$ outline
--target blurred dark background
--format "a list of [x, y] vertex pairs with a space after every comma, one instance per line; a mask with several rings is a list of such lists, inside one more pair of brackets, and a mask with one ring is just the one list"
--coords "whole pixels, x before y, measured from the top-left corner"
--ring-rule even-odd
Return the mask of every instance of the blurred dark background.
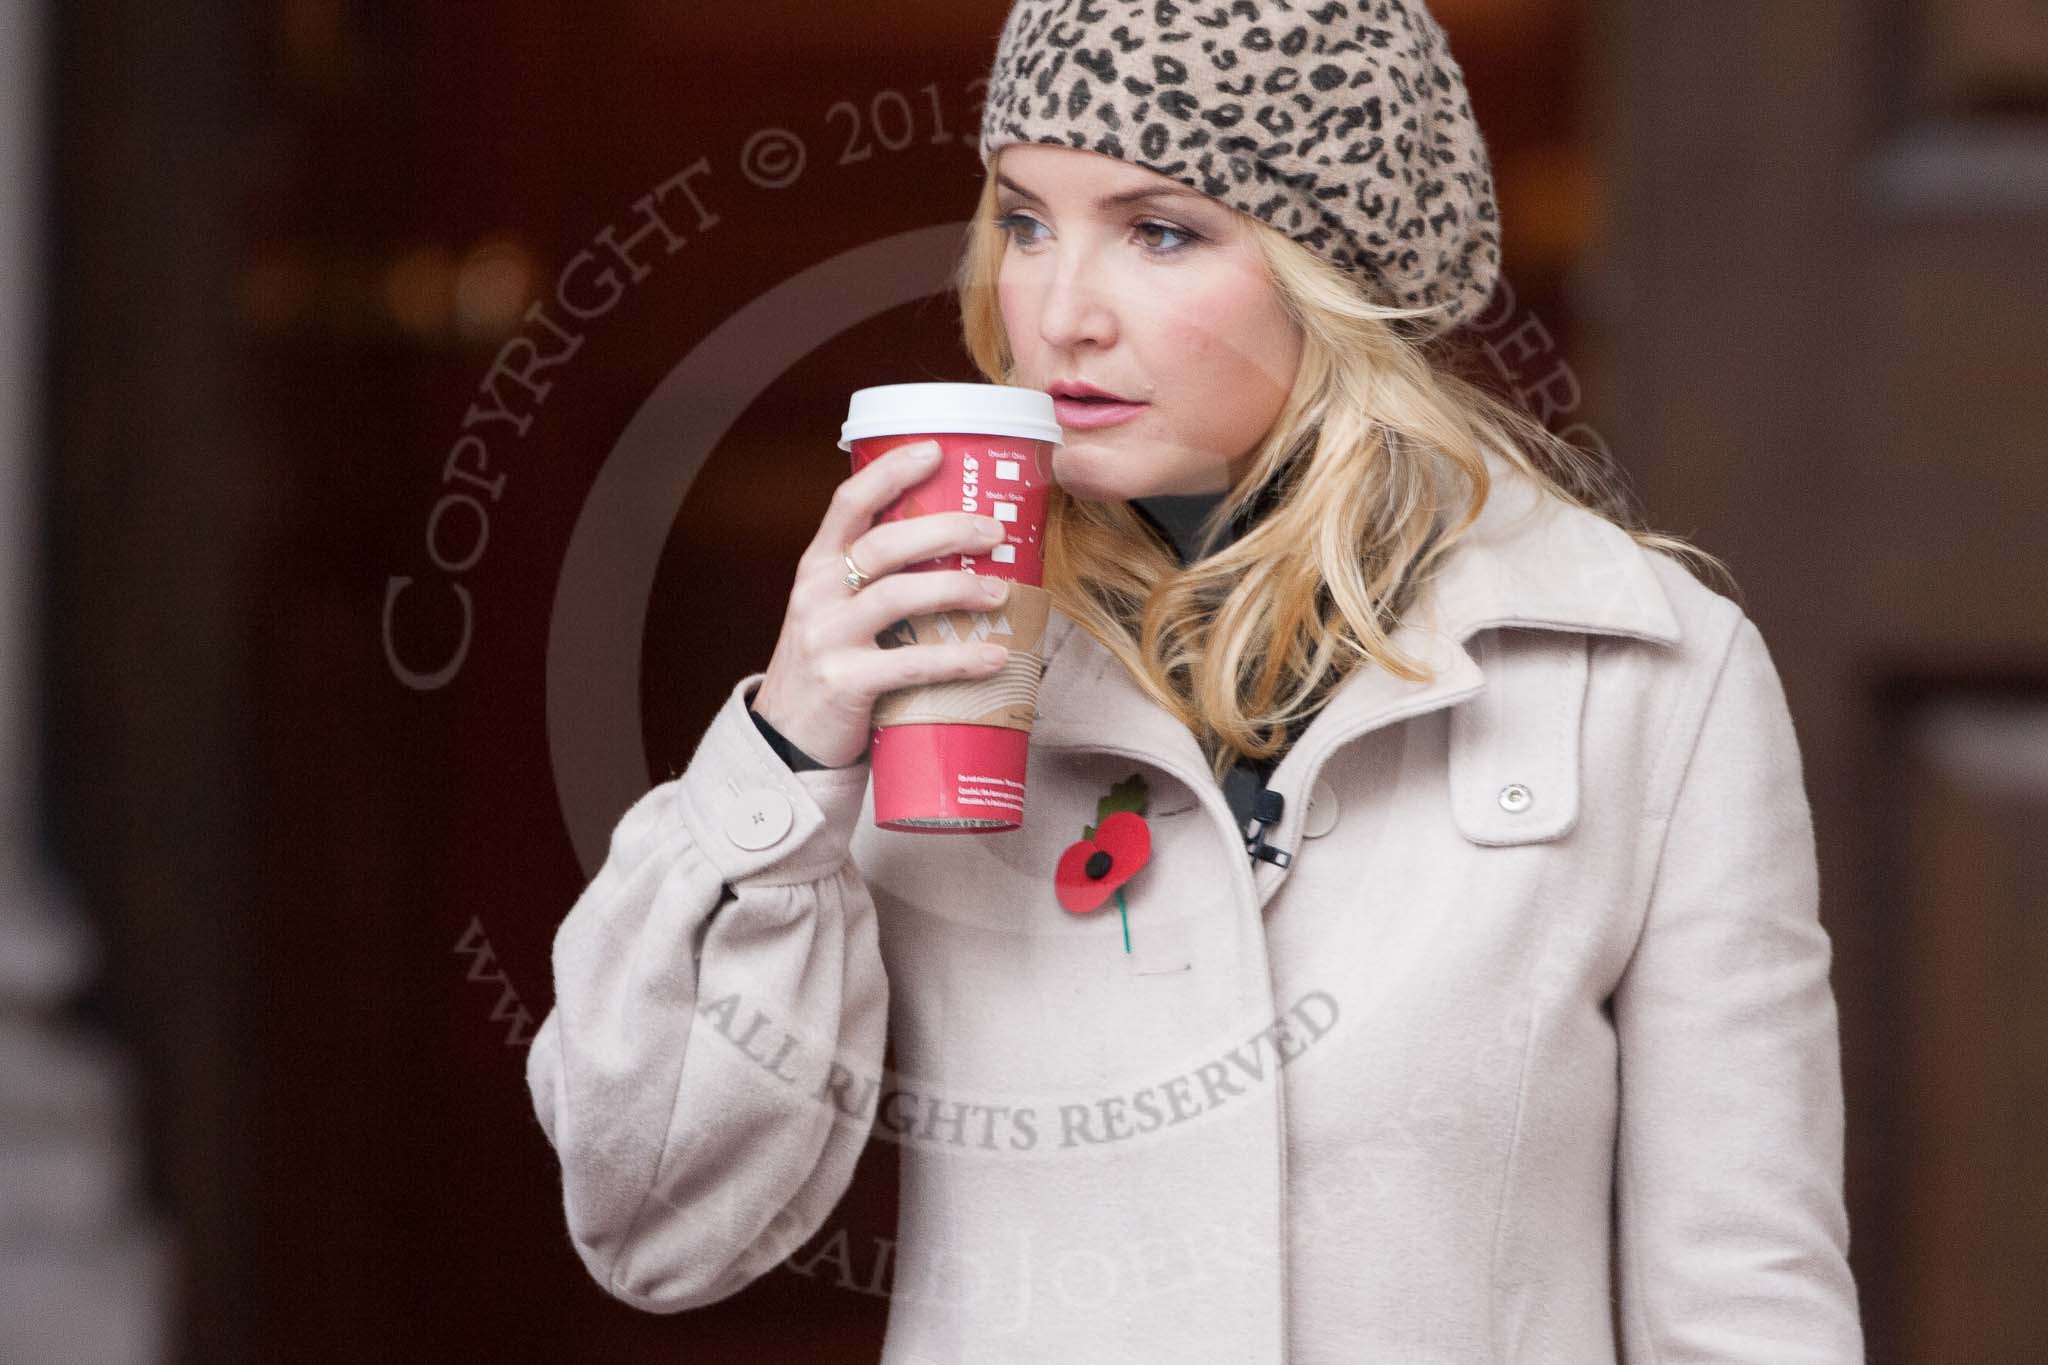
[[[640, 0], [503, 0], [487, 6], [372, 0], [0, 0], [0, 284], [0, 1004], [0, 1362], [721, 1359], [870, 1361], [878, 1355], [894, 1216], [894, 1146], [873, 1144], [852, 1192], [813, 1244], [732, 1301], [675, 1319], [609, 1301], [567, 1243], [554, 1162], [525, 1092], [525, 1045], [549, 1004], [551, 935], [591, 872], [570, 829], [608, 826], [619, 810], [566, 810], [549, 719], [548, 646], [566, 550], [613, 446], [663, 378], [754, 299], [842, 252], [964, 219], [975, 203], [977, 102], [1007, 5], [986, 0], [698, 5]], [[1728, 558], [1789, 688], [1815, 810], [1848, 1084], [1852, 1251], [1876, 1362], [2047, 1360], [2048, 980], [2048, 601], [2048, 461], [2048, 12], [2038, 0], [1806, 0], [1795, 6], [1686, 6], [1642, 0], [1433, 0], [1466, 73], [1501, 188], [1507, 282], [1462, 339], [1461, 367], [1621, 462], [1651, 520]], [[794, 563], [846, 466], [833, 444], [850, 389], [899, 379], [972, 379], [941, 292], [822, 336], [748, 401], [690, 487], [646, 595], [639, 683], [649, 771], [679, 770], [720, 699], [770, 655]]]

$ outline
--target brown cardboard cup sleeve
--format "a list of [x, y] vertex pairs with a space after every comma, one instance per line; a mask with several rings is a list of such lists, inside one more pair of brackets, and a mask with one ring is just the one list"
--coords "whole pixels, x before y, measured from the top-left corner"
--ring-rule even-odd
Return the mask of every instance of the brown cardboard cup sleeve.
[[902, 619], [876, 637], [881, 648], [915, 644], [989, 641], [1007, 646], [1012, 654], [1000, 671], [989, 676], [915, 685], [878, 697], [871, 722], [875, 728], [912, 724], [971, 724], [997, 726], [1029, 732], [1034, 722], [1037, 696], [1044, 669], [1043, 645], [1051, 604], [1050, 594], [1038, 586], [1012, 582], [1007, 600], [994, 608], [921, 614]]

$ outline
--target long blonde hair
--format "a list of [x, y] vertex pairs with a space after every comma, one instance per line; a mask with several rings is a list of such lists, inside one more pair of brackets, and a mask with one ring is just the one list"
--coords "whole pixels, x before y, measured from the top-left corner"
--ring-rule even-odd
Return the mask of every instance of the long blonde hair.
[[[1218, 780], [1240, 756], [1269, 758], [1287, 743], [1287, 727], [1320, 707], [1355, 667], [1372, 664], [1409, 680], [1427, 680], [1432, 672], [1391, 644], [1390, 634], [1430, 573], [1478, 516], [1490, 489], [1483, 448], [1492, 447], [1549, 493], [1607, 517], [1641, 544], [1734, 584], [1725, 563], [1682, 539], [1643, 528], [1613, 465], [1562, 439], [1526, 412], [1450, 372], [1444, 345], [1412, 340], [1403, 329], [1421, 311], [1376, 305], [1344, 273], [1265, 223], [1239, 212], [1304, 343], [1300, 368], [1284, 407], [1237, 482], [1203, 521], [1197, 539], [1205, 545], [1271, 484], [1272, 508], [1239, 540], [1184, 567], [1126, 502], [1083, 502], [1055, 484], [1049, 496], [1043, 583], [1058, 608], [1120, 658], [1146, 693], [1193, 729]], [[1005, 246], [992, 174], [987, 177], [956, 277], [966, 351], [988, 382], [1010, 383], [1014, 367], [995, 288]], [[1447, 523], [1445, 476], [1459, 474], [1472, 492]]]

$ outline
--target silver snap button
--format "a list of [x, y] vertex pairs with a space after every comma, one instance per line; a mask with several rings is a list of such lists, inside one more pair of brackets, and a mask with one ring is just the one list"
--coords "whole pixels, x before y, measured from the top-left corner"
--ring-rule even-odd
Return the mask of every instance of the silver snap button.
[[1309, 805], [1305, 816], [1304, 835], [1308, 838], [1322, 837], [1336, 826], [1339, 810], [1339, 804], [1334, 790], [1326, 780], [1319, 777], [1312, 787]]
[[725, 827], [728, 838], [739, 848], [757, 851], [771, 846], [786, 836], [793, 823], [794, 815], [790, 800], [779, 791], [767, 787], [744, 791], [728, 810]]
[[1512, 813], [1518, 813], [1528, 808], [1533, 803], [1533, 794], [1527, 786], [1519, 783], [1511, 783], [1501, 789], [1497, 800], [1503, 809]]

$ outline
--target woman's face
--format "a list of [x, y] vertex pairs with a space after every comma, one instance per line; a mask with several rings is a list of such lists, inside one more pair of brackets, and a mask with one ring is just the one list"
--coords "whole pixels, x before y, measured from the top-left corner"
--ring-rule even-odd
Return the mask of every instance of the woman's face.
[[[1054, 455], [1054, 478], [1071, 494], [1088, 502], [1226, 491], [1285, 405], [1301, 358], [1301, 339], [1269, 280], [1251, 235], [1257, 226], [1224, 205], [1154, 172], [1090, 150], [1016, 143], [997, 154], [997, 210], [1007, 234], [997, 281], [1001, 313], [1016, 363], [1014, 384], [1054, 391], [1066, 439]], [[1063, 384], [1082, 383], [1143, 405], [1127, 420], [1091, 430], [1080, 424], [1102, 409], [1059, 399]]]

